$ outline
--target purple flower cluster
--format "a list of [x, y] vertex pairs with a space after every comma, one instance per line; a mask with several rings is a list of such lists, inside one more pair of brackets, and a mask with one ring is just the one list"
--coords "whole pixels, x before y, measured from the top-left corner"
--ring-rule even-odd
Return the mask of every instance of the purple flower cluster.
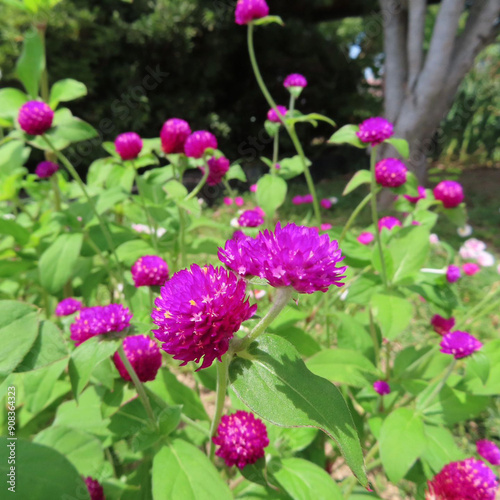
[[84, 480], [88, 490], [90, 498], [90, 500], [105, 500], [103, 488], [98, 481], [93, 479], [90, 477], [85, 477]]
[[440, 344], [441, 350], [440, 352], [453, 355], [456, 360], [470, 356], [475, 352], [481, 349], [483, 344], [473, 336], [466, 332], [460, 331], [457, 330], [444, 335]]
[[71, 338], [75, 342], [75, 346], [78, 346], [85, 341], [95, 336], [112, 332], [119, 332], [130, 326], [130, 322], [132, 315], [128, 309], [120, 304], [111, 304], [106, 306], [96, 306], [82, 309], [70, 326]]
[[293, 197], [292, 202], [294, 205], [309, 204], [313, 203], [313, 196], [310, 194], [308, 194], [303, 196], [299, 195]]
[[500, 450], [497, 445], [493, 442], [488, 440], [478, 440], [476, 444], [477, 453], [483, 458], [493, 465], [500, 466]]
[[269, 441], [265, 424], [259, 419], [252, 414], [240, 410], [233, 414], [223, 416], [217, 430], [217, 434], [211, 439], [218, 447], [215, 454], [223, 459], [228, 467], [236, 465], [238, 468], [242, 469], [247, 465], [253, 464], [265, 455], [264, 448], [269, 445]]
[[238, 224], [243, 227], [257, 227], [263, 224], [264, 220], [263, 215], [261, 210], [253, 209], [255, 210], [247, 210], [242, 213], [238, 219]]
[[380, 380], [373, 383], [373, 387], [376, 392], [381, 395], [387, 395], [391, 393], [391, 390], [389, 385], [386, 381]]
[[377, 183], [384, 187], [391, 188], [395, 188], [405, 184], [407, 177], [407, 168], [403, 162], [395, 158], [385, 158], [377, 163], [375, 166], [375, 178]]
[[267, 119], [272, 122], [275, 123], [283, 123], [282, 118], [278, 115], [278, 111], [282, 117], [285, 117], [288, 111], [286, 107], [281, 105], [277, 105], [276, 108], [273, 108], [268, 111], [267, 115]]
[[378, 220], [378, 228], [380, 233], [384, 228], [391, 230], [395, 227], [401, 227], [402, 223], [396, 218], [391, 216], [387, 216], [382, 218]]
[[355, 133], [361, 141], [365, 143], [369, 143], [373, 146], [379, 145], [385, 140], [391, 137], [394, 132], [392, 123], [380, 117], [373, 117], [362, 122], [359, 127], [359, 131]]
[[455, 318], [451, 317], [452, 318], [447, 319], [437, 314], [432, 317], [431, 321], [431, 325], [432, 325], [435, 332], [442, 336], [450, 332], [455, 325]]
[[184, 153], [184, 146], [187, 139], [191, 134], [191, 129], [188, 123], [184, 120], [177, 118], [172, 118], [165, 122], [160, 132], [160, 137], [163, 151], [167, 154], [175, 154]]
[[279, 222], [274, 232], [268, 231], [260, 232], [256, 238], [234, 239], [227, 241], [224, 249], [219, 249], [219, 259], [229, 268], [241, 276], [257, 276], [268, 281], [272, 287], [286, 287], [290, 286], [300, 293], [312, 293], [318, 291], [326, 292], [330, 285], [343, 286], [342, 280], [346, 267], [336, 267], [343, 258], [336, 240], [331, 241], [327, 234], [320, 235], [317, 229], [289, 224], [283, 228]]
[[137, 158], [143, 147], [143, 141], [137, 133], [133, 132], [128, 132], [120, 134], [116, 137], [115, 142], [115, 147], [117, 152], [122, 160], [132, 160]]
[[41, 135], [48, 131], [52, 125], [54, 114], [53, 110], [45, 103], [41, 101], [29, 101], [20, 108], [18, 115], [18, 121], [20, 126], [23, 131], [30, 135]]
[[50, 161], [42, 161], [36, 166], [35, 173], [40, 179], [49, 178], [55, 173], [59, 170], [59, 166], [55, 163]]
[[464, 196], [463, 189], [460, 183], [450, 180], [446, 180], [441, 182], [434, 188], [433, 192], [436, 199], [442, 202], [445, 208], [453, 208], [458, 206], [464, 200]]
[[286, 77], [283, 84], [285, 88], [296, 87], [301, 88], [305, 88], [308, 84], [307, 80], [304, 76], [300, 74], [294, 73], [295, 74], [291, 74]]
[[453, 283], [459, 280], [461, 276], [461, 271], [459, 267], [455, 265], [449, 265], [446, 272], [446, 278], [449, 283]]
[[70, 297], [60, 301], [56, 307], [55, 312], [55, 316], [67, 316], [72, 314], [82, 309], [83, 306], [81, 302], [76, 299]]
[[246, 25], [255, 20], [265, 17], [269, 14], [269, 8], [265, 0], [238, 0], [235, 13], [235, 20], [236, 24], [241, 25]]
[[[127, 358], [141, 382], [145, 382], [154, 380], [162, 363], [162, 355], [157, 343], [146, 335], [127, 336], [123, 341], [123, 348]], [[131, 378], [117, 351], [113, 358], [114, 363], [121, 376], [125, 380], [130, 381]]]
[[153, 332], [158, 340], [163, 343], [162, 349], [185, 364], [190, 361], [198, 362], [203, 358], [201, 369], [209, 366], [227, 352], [230, 340], [239, 329], [242, 322], [250, 318], [256, 312], [256, 306], [251, 306], [246, 298], [246, 286], [245, 282], [223, 268], [215, 268], [210, 265], [202, 268], [194, 264], [188, 269], [179, 271], [161, 288], [161, 296], [155, 300], [155, 308], [151, 315], [154, 323], [159, 327]]
[[169, 271], [167, 263], [160, 256], [148, 255], [139, 258], [133, 265], [131, 269], [132, 276], [135, 286], [135, 287], [148, 286], [162, 286], [169, 277]]
[[207, 131], [202, 130], [193, 132], [186, 140], [184, 146], [184, 151], [187, 157], [191, 157], [197, 159], [202, 158], [208, 148], [217, 149], [218, 145], [216, 137], [211, 133]]
[[[230, 167], [230, 163], [228, 159], [224, 157], [217, 158], [213, 157], [207, 161], [209, 169], [209, 174], [207, 178], [207, 185], [212, 186], [219, 184], [222, 180], [224, 176], [228, 171]], [[205, 173], [205, 169], [202, 165], [201, 169], [203, 173]]]

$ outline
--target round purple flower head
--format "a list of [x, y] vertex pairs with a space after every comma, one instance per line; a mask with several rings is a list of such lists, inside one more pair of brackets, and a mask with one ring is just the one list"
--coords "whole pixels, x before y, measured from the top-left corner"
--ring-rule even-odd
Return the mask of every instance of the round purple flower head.
[[500, 466], [500, 450], [497, 445], [493, 442], [488, 440], [480, 440], [476, 442], [477, 453], [483, 458], [493, 465]]
[[442, 336], [450, 332], [455, 325], [455, 318], [451, 317], [452, 318], [447, 319], [437, 314], [432, 317], [431, 321], [431, 325], [432, 325], [435, 332]]
[[385, 140], [389, 138], [393, 135], [393, 124], [381, 117], [373, 117], [362, 122], [359, 127], [359, 131], [355, 133], [361, 141], [365, 143], [369, 143], [373, 146], [379, 145]]
[[164, 123], [160, 132], [160, 137], [163, 151], [167, 154], [180, 153], [184, 153], [184, 144], [191, 133], [191, 129], [188, 123], [184, 120], [176, 118], [173, 118], [168, 120]]
[[312, 194], [307, 194], [303, 196], [303, 203], [305, 204], [309, 204], [313, 203], [313, 198]]
[[155, 308], [152, 312], [152, 320], [159, 328], [153, 331], [157, 339], [163, 343], [162, 349], [185, 364], [190, 361], [199, 362], [203, 356], [201, 369], [210, 366], [215, 359], [219, 360], [228, 350], [229, 342], [240, 327], [242, 322], [250, 318], [256, 312], [256, 306], [251, 306], [246, 298], [246, 286], [245, 282], [223, 268], [215, 268], [210, 265], [202, 268], [194, 264], [188, 269], [179, 271], [161, 288], [161, 296], [155, 300]]
[[426, 493], [426, 500], [495, 500], [496, 492], [498, 488], [498, 482], [493, 471], [481, 461], [474, 458], [469, 458], [462, 461], [448, 463], [428, 484], [428, 490]]
[[389, 385], [386, 381], [380, 380], [373, 383], [373, 387], [376, 392], [381, 395], [387, 395], [391, 393], [391, 390]]
[[148, 286], [162, 286], [167, 280], [169, 276], [169, 271], [167, 263], [160, 256], [148, 255], [139, 258], [133, 265], [131, 269], [132, 276], [135, 286], [135, 287]]
[[420, 200], [426, 198], [426, 191], [424, 187], [422, 186], [418, 186], [418, 196], [403, 195], [405, 199], [412, 203], [416, 203]]
[[40, 179], [49, 178], [55, 173], [59, 170], [59, 166], [57, 164], [50, 161], [42, 161], [36, 166], [35, 173]]
[[187, 138], [184, 147], [184, 151], [186, 156], [194, 158], [201, 158], [205, 152], [207, 148], [217, 149], [218, 145], [216, 137], [208, 131], [195, 131]]
[[284, 118], [287, 113], [287, 111], [288, 111], [286, 107], [281, 105], [277, 105], [276, 108], [273, 108], [268, 111], [267, 115], [267, 119], [270, 121], [274, 123], [283, 123], [282, 120], [278, 114], [278, 111]]
[[457, 330], [444, 335], [440, 344], [441, 349], [440, 352], [453, 355], [455, 359], [461, 359], [472, 355], [476, 351], [480, 350], [483, 344], [473, 336], [466, 332], [459, 331]]
[[[127, 336], [123, 341], [123, 348], [128, 360], [132, 366], [138, 377], [141, 382], [145, 382], [154, 380], [162, 363], [162, 355], [157, 343], [146, 335]], [[113, 359], [115, 365], [121, 376], [125, 380], [130, 381], [131, 378], [127, 370], [118, 353], [119, 352], [115, 352]]]
[[261, 213], [256, 210], [247, 210], [242, 213], [238, 219], [238, 224], [243, 227], [257, 227], [263, 224], [264, 220]]
[[295, 73], [287, 76], [284, 81], [284, 87], [288, 89], [288, 88], [293, 87], [303, 88], [307, 87], [308, 83], [306, 78], [303, 75]]
[[143, 147], [143, 141], [137, 133], [133, 132], [128, 132], [120, 134], [116, 137], [115, 142], [115, 147], [117, 152], [122, 160], [132, 160], [137, 158]]
[[461, 271], [459, 267], [455, 265], [449, 265], [446, 272], [446, 278], [449, 283], [453, 283], [459, 280], [461, 276]]
[[388, 230], [392, 230], [392, 229], [397, 226], [401, 228], [402, 224], [397, 218], [391, 216], [387, 216], [380, 219], [379, 219], [378, 223], [378, 227], [380, 232], [384, 229], [382, 228], [387, 228]]
[[248, 24], [254, 20], [256, 20], [265, 17], [269, 14], [269, 8], [265, 0], [238, 0], [236, 7], [235, 16], [235, 20], [236, 24], [241, 25]]
[[453, 208], [458, 206], [464, 200], [464, 196], [463, 189], [460, 183], [450, 180], [446, 180], [441, 182], [434, 188], [433, 192], [436, 200], [440, 200], [445, 208]]
[[111, 304], [106, 306], [96, 306], [82, 309], [76, 317], [74, 321], [70, 326], [71, 338], [75, 342], [75, 346], [78, 346], [85, 341], [95, 336], [112, 332], [119, 332], [130, 326], [130, 322], [132, 315], [128, 309], [120, 304]]
[[224, 249], [220, 248], [218, 254], [220, 260], [229, 268], [241, 276], [257, 276], [268, 281], [272, 287], [286, 287], [290, 286], [300, 293], [312, 293], [318, 291], [326, 292], [330, 285], [343, 286], [342, 280], [346, 267], [336, 267], [343, 259], [336, 240], [330, 240], [329, 234], [319, 234], [317, 229], [289, 224], [283, 228], [279, 222], [274, 232], [268, 231], [260, 232], [256, 238], [247, 238], [243, 240], [227, 240]]
[[104, 492], [102, 487], [98, 481], [93, 479], [90, 477], [85, 477], [84, 480], [88, 490], [90, 496], [90, 500], [105, 500]]
[[23, 131], [30, 135], [42, 135], [50, 129], [54, 116], [53, 110], [45, 103], [41, 101], [29, 101], [20, 108], [18, 115], [18, 121], [20, 126]]
[[369, 232], [364, 232], [360, 234], [357, 239], [358, 242], [364, 245], [368, 245], [373, 241], [375, 237], [373, 233]]
[[72, 314], [82, 309], [83, 306], [81, 302], [76, 299], [70, 297], [62, 300], [58, 304], [55, 310], [55, 316], [67, 316]]
[[384, 187], [391, 188], [395, 188], [405, 184], [407, 177], [407, 169], [404, 163], [395, 158], [385, 158], [377, 163], [375, 167], [375, 178], [377, 183]]
[[[219, 184], [222, 180], [224, 176], [228, 171], [230, 167], [230, 163], [228, 159], [224, 157], [217, 158], [213, 157], [207, 161], [209, 169], [209, 174], [207, 178], [207, 185], [212, 186]], [[205, 172], [205, 167], [202, 166], [201, 169], [204, 174]]]
[[304, 203], [303, 198], [304, 200], [304, 197], [300, 195], [298, 195], [292, 198], [292, 203], [295, 205], [300, 205]]
[[326, 209], [330, 209], [333, 205], [332, 201], [329, 199], [322, 199], [320, 202], [321, 207]]
[[236, 465], [239, 469], [243, 469], [247, 465], [253, 464], [265, 455], [264, 448], [269, 445], [269, 441], [265, 424], [259, 419], [252, 414], [241, 410], [229, 415], [223, 416], [217, 430], [217, 434], [211, 439], [218, 447], [215, 454], [223, 459], [228, 467]]

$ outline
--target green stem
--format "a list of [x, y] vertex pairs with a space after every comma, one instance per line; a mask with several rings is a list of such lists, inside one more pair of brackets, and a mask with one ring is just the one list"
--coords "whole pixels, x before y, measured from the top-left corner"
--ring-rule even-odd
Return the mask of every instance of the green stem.
[[40, 90], [42, 99], [47, 103], [49, 102], [49, 96], [50, 98], [49, 89], [48, 74], [46, 58], [46, 45], [45, 41], [46, 29], [46, 24], [41, 23], [36, 25], [37, 30], [41, 41], [43, 57], [43, 67], [40, 79]]
[[205, 435], [205, 436], [210, 437], [210, 430], [200, 425], [199, 424], [182, 413], [181, 416], [181, 421], [182, 421], [188, 425], [192, 426], [194, 428]]
[[379, 342], [375, 327], [373, 315], [371, 308], [369, 309], [370, 333], [371, 337], [374, 348], [376, 366], [378, 367], [380, 363], [380, 349]]
[[457, 359], [453, 359], [444, 375], [442, 379], [430, 395], [421, 402], [421, 406], [425, 404], [425, 408], [429, 407], [433, 400], [437, 397], [444, 386], [446, 382], [452, 373], [457, 363]]
[[200, 192], [204, 185], [209, 175], [209, 167], [207, 162], [205, 158], [204, 157], [205, 169], [204, 173], [201, 179], [195, 188], [189, 193], [185, 199], [186, 201], [191, 199], [194, 197]]
[[490, 301], [490, 299], [496, 295], [496, 293], [500, 291], [500, 288], [489, 291], [489, 293], [485, 295], [481, 301], [468, 311], [468, 316], [457, 322], [455, 329], [458, 330], [466, 326], [467, 319], [470, 318], [469, 324], [475, 321], [497, 307], [497, 303], [495, 302], [487, 307], [482, 311], [478, 313], [484, 305]]
[[344, 228], [339, 238], [338, 243], [342, 242], [351, 226], [354, 222], [359, 214], [368, 203], [372, 197], [372, 193], [370, 192], [358, 205], [352, 213], [344, 227]]
[[293, 112], [295, 108], [295, 103], [296, 99], [293, 94], [290, 94], [289, 109], [290, 112]]
[[276, 165], [278, 163], [279, 151], [279, 130], [278, 128], [274, 137], [273, 152], [273, 159], [272, 161], [273, 165], [272, 172], [271, 172], [274, 176], [277, 172], [276, 167]]
[[179, 252], [181, 263], [180, 269], [184, 269], [186, 266], [185, 262], [186, 260], [185, 250], [186, 246], [185, 243], [186, 221], [186, 214], [184, 209], [180, 206], [178, 207], [179, 215], [179, 241], [178, 239], [179, 245]]
[[50, 179], [53, 190], [54, 196], [54, 207], [56, 212], [59, 212], [61, 209], [61, 196], [58, 183], [57, 173], [56, 173], [50, 177], [52, 178]]
[[235, 193], [231, 187], [230, 186], [229, 182], [224, 178], [222, 180], [223, 184], [228, 192], [230, 197], [234, 199]]
[[[222, 416], [226, 393], [227, 386], [228, 368], [230, 359], [230, 355], [226, 353], [221, 359], [221, 362], [217, 363], [217, 383], [216, 404], [215, 413], [211, 424], [210, 433], [211, 438], [215, 435]], [[215, 445], [211, 439], [210, 442], [210, 448], [209, 457], [213, 462], [215, 455]]]

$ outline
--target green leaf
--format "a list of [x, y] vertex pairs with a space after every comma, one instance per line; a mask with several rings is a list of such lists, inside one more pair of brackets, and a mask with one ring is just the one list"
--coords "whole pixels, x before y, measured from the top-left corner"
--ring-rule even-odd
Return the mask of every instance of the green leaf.
[[[280, 169], [276, 172], [279, 176], [285, 179], [291, 179], [303, 173], [304, 171], [304, 165], [301, 156], [297, 155], [290, 158], [285, 158], [279, 161]], [[306, 159], [306, 165], [310, 167], [311, 163], [310, 160]]]
[[260, 178], [257, 184], [257, 193], [256, 191], [258, 205], [263, 209], [267, 217], [272, 217], [277, 208], [278, 208], [284, 203], [287, 192], [287, 183], [281, 178], [274, 175], [267, 174]]
[[30, 233], [23, 227], [17, 223], [13, 220], [4, 219], [0, 219], [0, 234], [12, 236], [17, 243], [21, 245], [26, 245], [30, 237]]
[[187, 196], [188, 192], [185, 186], [181, 183], [174, 180], [172, 180], [165, 184], [163, 188], [167, 194], [170, 199], [177, 200], [181, 200]]
[[54, 137], [66, 141], [70, 144], [87, 140], [97, 137], [98, 134], [96, 129], [86, 122], [78, 118], [74, 117], [72, 119], [58, 125], [54, 132]]
[[[19, 439], [15, 442], [15, 450], [16, 460], [15, 465], [9, 465], [6, 459], [0, 462], [0, 473], [4, 479], [10, 471], [10, 467], [15, 467], [16, 474], [15, 489], [15, 496], [24, 499], [46, 499], [65, 498], [78, 492], [78, 498], [82, 500], [90, 500], [89, 493], [81, 476], [74, 466], [58, 451], [43, 445]], [[12, 441], [2, 437], [0, 441], [1, 448], [5, 451]], [[2, 486], [6, 488], [11, 485], [7, 484]]]
[[449, 219], [451, 223], [455, 225], [456, 227], [461, 228], [465, 226], [467, 222], [467, 217], [468, 219], [466, 205], [463, 203], [458, 206], [454, 208], [448, 209], [444, 209], [442, 213]]
[[489, 377], [490, 371], [490, 362], [487, 356], [482, 352], [478, 352], [471, 356], [466, 359], [467, 372], [469, 371], [476, 375], [481, 381], [485, 385]]
[[399, 408], [391, 413], [384, 421], [381, 430], [379, 443], [380, 445], [380, 454], [383, 465], [389, 479], [394, 483], [398, 483], [406, 474], [425, 449], [426, 445], [426, 438], [424, 430], [424, 425], [420, 416], [411, 409], [407, 408]]
[[350, 315], [343, 313], [336, 313], [335, 316], [338, 319], [339, 323], [337, 327], [337, 344], [339, 348], [355, 350], [361, 353], [369, 359], [374, 361], [374, 351], [373, 342], [370, 335], [364, 325]]
[[344, 196], [350, 193], [363, 184], [370, 184], [371, 180], [371, 172], [368, 170], [359, 170], [351, 179], [346, 186], [342, 194]]
[[39, 84], [43, 69], [45, 68], [45, 59], [43, 43], [38, 32], [34, 29], [30, 29], [25, 34], [22, 52], [17, 62], [16, 69], [16, 75], [23, 84], [29, 95], [35, 99], [38, 97]]
[[147, 242], [140, 239], [128, 241], [119, 246], [116, 250], [117, 255], [119, 259], [125, 266], [129, 267], [133, 265], [137, 260], [139, 258], [145, 255], [151, 255], [155, 253], [153, 247]]
[[351, 414], [339, 390], [328, 381], [311, 373], [306, 367], [299, 354], [289, 342], [275, 335], [266, 335], [261, 337], [248, 348], [248, 358], [236, 357], [229, 366], [229, 378], [233, 389], [240, 399], [258, 415], [276, 425], [287, 427], [316, 427], [324, 431], [336, 441], [348, 464], [363, 485], [368, 484], [364, 468], [362, 451]]
[[234, 179], [235, 179], [239, 180], [243, 182], [247, 182], [247, 178], [245, 173], [242, 168], [240, 164], [235, 164], [230, 166], [230, 170], [226, 173], [225, 177], [227, 181]]
[[404, 159], [408, 159], [410, 154], [408, 142], [404, 139], [400, 138], [389, 138], [391, 139], [386, 139], [384, 142], [392, 145], [396, 150]]
[[374, 294], [371, 299], [371, 303], [374, 315], [382, 331], [382, 336], [390, 340], [394, 339], [408, 327], [413, 316], [413, 306], [407, 299], [399, 297], [395, 295], [383, 294]]
[[293, 124], [302, 122], [311, 123], [314, 127], [318, 126], [317, 121], [322, 121], [328, 123], [334, 127], [337, 126], [335, 122], [329, 118], [321, 114], [317, 113], [309, 113], [311, 114], [297, 116], [286, 119], [287, 124]]
[[5, 88], [0, 90], [0, 117], [9, 119], [13, 122], [17, 117], [19, 110], [28, 100], [27, 95], [17, 89], [13, 88]]
[[59, 292], [72, 276], [79, 256], [83, 240], [83, 234], [73, 233], [71, 234], [62, 234], [47, 248], [40, 258], [38, 265], [41, 285], [51, 293], [55, 293]]
[[58, 81], [51, 87], [49, 103], [54, 110], [58, 106], [59, 102], [64, 102], [71, 101], [83, 96], [87, 95], [87, 89], [84, 83], [69, 78]]
[[233, 497], [230, 490], [206, 455], [193, 445], [177, 438], [160, 450], [153, 459], [152, 478], [153, 499], [158, 500], [169, 500], [173, 499], [192, 500], [231, 500]]
[[362, 142], [357, 136], [356, 133], [360, 128], [356, 125], [345, 125], [333, 134], [328, 141], [328, 143], [333, 144], [349, 144], [358, 148], [365, 149], [367, 146], [367, 144]]
[[284, 23], [280, 16], [267, 16], [253, 21], [251, 22], [256, 26], [261, 26], [269, 24], [278, 24], [284, 27]]
[[450, 431], [447, 428], [425, 425], [426, 447], [421, 456], [422, 460], [428, 463], [434, 473], [437, 473], [447, 464], [454, 461], [459, 461], [466, 458], [464, 453], [458, 447]]

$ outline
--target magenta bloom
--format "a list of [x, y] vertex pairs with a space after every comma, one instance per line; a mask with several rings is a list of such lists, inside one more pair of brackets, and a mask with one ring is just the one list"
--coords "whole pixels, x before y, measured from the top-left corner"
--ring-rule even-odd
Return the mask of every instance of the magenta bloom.
[[391, 188], [395, 188], [405, 184], [407, 177], [407, 168], [403, 162], [395, 158], [385, 158], [377, 163], [375, 166], [375, 178], [377, 183], [384, 187]]
[[257, 184], [254, 184], [250, 186], [249, 190], [254, 193], [257, 192]]
[[414, 196], [404, 195], [405, 199], [412, 203], [416, 203], [420, 200], [426, 198], [426, 192], [424, 187], [422, 186], [418, 186], [418, 196]]
[[364, 245], [368, 245], [373, 241], [375, 237], [373, 233], [369, 232], [364, 232], [360, 234], [357, 239], [358, 242]]
[[233, 204], [234, 200], [232, 198], [228, 197], [224, 197], [223, 201], [225, 205], [230, 206]]
[[475, 263], [466, 263], [462, 265], [462, 268], [465, 274], [469, 276], [472, 276], [478, 273], [481, 269], [479, 265]]
[[373, 117], [362, 122], [359, 127], [359, 131], [355, 133], [362, 142], [369, 143], [373, 146], [379, 145], [385, 140], [389, 138], [393, 135], [393, 124], [381, 117]]
[[[208, 160], [209, 174], [206, 182], [210, 186], [214, 186], [220, 183], [225, 174], [227, 173], [230, 167], [230, 163], [228, 159], [224, 157], [217, 158], [213, 157]], [[205, 168], [201, 167], [202, 172], [205, 173]]]
[[380, 380], [373, 383], [373, 387], [376, 392], [381, 395], [387, 395], [391, 393], [391, 390], [389, 385], [386, 381]]
[[459, 280], [461, 276], [461, 272], [459, 267], [455, 265], [449, 265], [447, 269], [446, 276], [446, 278], [449, 283], [453, 283]]
[[259, 211], [255, 210], [247, 210], [241, 214], [238, 220], [238, 224], [243, 227], [258, 227], [264, 223], [264, 219], [262, 215]]
[[55, 310], [55, 316], [67, 316], [72, 314], [82, 309], [83, 306], [81, 302], [76, 299], [70, 297], [62, 300], [58, 304]]
[[148, 286], [161, 286], [168, 280], [169, 272], [168, 265], [161, 257], [153, 255], [147, 255], [139, 258], [133, 265], [131, 269], [132, 276], [135, 286], [135, 287]]
[[304, 203], [303, 199], [304, 197], [300, 195], [298, 195], [292, 198], [292, 203], [295, 205], [300, 205]]
[[321, 207], [325, 208], [326, 209], [330, 209], [333, 205], [333, 204], [330, 199], [322, 199], [320, 202]]
[[460, 183], [450, 180], [446, 180], [441, 182], [434, 188], [433, 192], [436, 199], [442, 201], [444, 208], [453, 208], [459, 205], [464, 199], [463, 189]]
[[445, 354], [452, 354], [455, 359], [459, 359], [470, 356], [476, 351], [480, 350], [483, 344], [473, 336], [466, 332], [459, 331], [457, 330], [444, 335], [440, 344], [441, 352]]
[[235, 14], [235, 20], [236, 24], [241, 25], [246, 25], [255, 20], [268, 16], [269, 12], [269, 8], [265, 0], [238, 0], [237, 2]]
[[303, 196], [303, 203], [305, 204], [309, 204], [313, 203], [314, 200], [312, 194], [307, 194]]
[[388, 230], [392, 230], [392, 229], [397, 226], [401, 228], [402, 224], [397, 218], [391, 216], [387, 216], [382, 218], [378, 221], [378, 227], [380, 232], [384, 229], [382, 228], [387, 228]]
[[37, 101], [33, 100], [26, 103], [19, 109], [18, 120], [20, 126], [23, 131], [30, 135], [41, 135], [48, 131], [52, 124], [54, 116], [53, 110], [45, 103], [41, 101]]
[[438, 314], [435, 314], [431, 320], [431, 324], [435, 332], [442, 336], [450, 332], [455, 325], [455, 318], [453, 317], [446, 319]]
[[284, 118], [287, 113], [287, 111], [288, 111], [286, 107], [281, 105], [277, 105], [277, 107], [275, 108], [270, 109], [267, 114], [267, 119], [272, 122], [275, 123], [283, 123], [282, 120], [278, 114], [278, 111]]
[[93, 479], [90, 477], [86, 477], [84, 480], [88, 490], [90, 496], [90, 500], [105, 500], [104, 492], [102, 487], [98, 481]]
[[37, 166], [35, 170], [35, 173], [40, 179], [49, 178], [55, 173], [59, 170], [59, 166], [57, 164], [50, 161], [41, 161]]
[[488, 440], [480, 440], [476, 442], [477, 453], [483, 458], [493, 465], [498, 466], [500, 465], [500, 450], [497, 445], [493, 442]]
[[236, 205], [236, 206], [240, 207], [244, 205], [244, 199], [241, 197], [235, 197], [234, 201]]
[[115, 147], [117, 152], [122, 160], [132, 160], [137, 158], [143, 147], [143, 141], [137, 133], [133, 132], [127, 132], [125, 133], [119, 134], [115, 140]]
[[481, 461], [474, 458], [469, 458], [463, 461], [448, 463], [428, 484], [428, 491], [426, 494], [426, 500], [495, 500], [495, 496], [499, 484], [493, 471]]
[[296, 74], [291, 74], [286, 77], [283, 84], [285, 88], [296, 87], [301, 88], [305, 88], [308, 84], [307, 80], [303, 75], [294, 73]]
[[[154, 380], [162, 363], [162, 357], [161, 352], [156, 342], [146, 335], [137, 335], [126, 337], [123, 341], [123, 348], [127, 358], [141, 382], [145, 382]], [[131, 378], [127, 370], [118, 353], [119, 352], [115, 352], [113, 359], [115, 365], [121, 376], [125, 380], [130, 381]]]
[[163, 151], [167, 154], [173, 154], [184, 153], [184, 144], [191, 133], [191, 129], [188, 123], [184, 120], [177, 118], [173, 118], [168, 120], [164, 123], [160, 132], [160, 137]]
[[217, 149], [218, 145], [216, 137], [208, 131], [194, 131], [186, 140], [184, 146], [184, 151], [186, 156], [194, 158], [200, 158], [204, 155], [206, 150], [210, 148], [213, 149]]
[[119, 304], [111, 304], [106, 306], [97, 306], [82, 309], [76, 317], [74, 321], [70, 326], [71, 338], [75, 342], [75, 346], [78, 346], [85, 341], [95, 336], [113, 332], [119, 332], [130, 326], [130, 322], [132, 315], [129, 309]]
[[274, 232], [268, 231], [260, 232], [256, 238], [249, 238], [242, 240], [228, 240], [224, 248], [219, 250], [218, 255], [220, 260], [229, 268], [241, 276], [257, 276], [268, 281], [272, 287], [285, 287], [290, 286], [300, 293], [312, 293], [316, 291], [326, 292], [330, 285], [343, 286], [342, 280], [346, 267], [336, 267], [343, 259], [336, 240], [331, 241], [327, 234], [320, 235], [317, 229], [289, 224], [283, 228], [279, 222]]
[[259, 419], [252, 414], [240, 410], [235, 413], [222, 416], [221, 421], [217, 429], [217, 434], [211, 439], [218, 447], [215, 454], [223, 459], [228, 467], [236, 465], [239, 469], [243, 469], [246, 465], [253, 464], [265, 455], [264, 448], [269, 445], [269, 441], [265, 424]]
[[153, 331], [157, 339], [163, 343], [162, 349], [185, 364], [190, 361], [199, 362], [203, 356], [201, 369], [210, 366], [215, 359], [219, 360], [228, 350], [229, 342], [240, 327], [242, 322], [250, 318], [256, 312], [256, 306], [251, 306], [246, 299], [246, 284], [235, 275], [222, 268], [215, 268], [211, 265], [202, 268], [194, 264], [188, 269], [179, 271], [161, 288], [161, 296], [155, 300], [155, 308], [152, 312], [152, 320], [159, 328]]
[[332, 229], [333, 226], [331, 224], [327, 223], [323, 223], [322, 225], [321, 223], [320, 230], [323, 231], [327, 231], [331, 229]]

